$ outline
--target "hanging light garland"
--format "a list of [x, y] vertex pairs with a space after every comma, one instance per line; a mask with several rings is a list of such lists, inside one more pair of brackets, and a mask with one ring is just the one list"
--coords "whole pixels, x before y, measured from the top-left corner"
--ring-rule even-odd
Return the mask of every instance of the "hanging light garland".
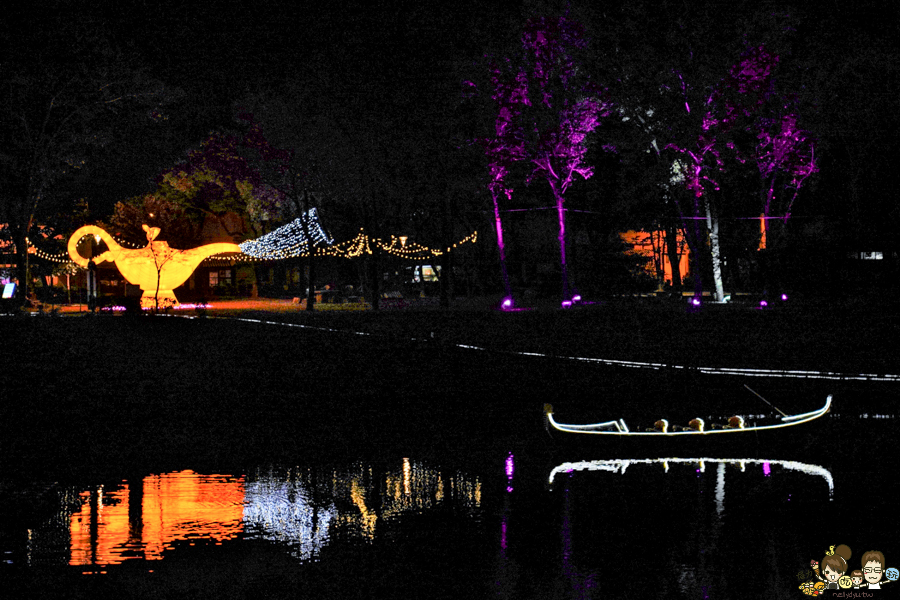
[[[245, 241], [239, 245], [244, 254], [256, 258], [278, 259], [299, 256], [309, 251], [310, 246], [314, 247], [322, 243], [330, 245], [333, 241], [324, 230], [319, 222], [316, 209], [312, 208], [305, 214], [291, 222], [257, 239]], [[309, 240], [305, 232], [309, 232]]]
[[[447, 248], [433, 248], [412, 242], [408, 244], [406, 236], [391, 236], [389, 242], [369, 237], [362, 228], [357, 235], [349, 240], [337, 244], [321, 227], [315, 207], [303, 216], [259, 238], [238, 244], [244, 254], [224, 254], [209, 256], [204, 262], [223, 260], [238, 262], [257, 262], [277, 260], [288, 258], [303, 258], [310, 255], [310, 244], [304, 233], [304, 222], [312, 240], [312, 256], [317, 257], [337, 257], [349, 259], [358, 258], [367, 254], [371, 255], [375, 249], [408, 260], [426, 261], [450, 252], [464, 244], [477, 242], [477, 230]], [[29, 249], [40, 258], [57, 263], [72, 263], [67, 252], [52, 254], [41, 250], [28, 241]], [[143, 247], [114, 237], [118, 244], [136, 249]]]
[[[373, 253], [373, 248], [395, 256], [409, 260], [426, 261], [450, 252], [465, 243], [475, 243], [477, 239], [477, 231], [444, 249], [429, 247], [417, 244], [403, 244], [399, 238], [392, 236], [391, 241], [386, 243], [380, 239], [370, 237], [361, 230], [355, 237], [347, 241], [325, 247], [315, 247], [312, 252], [313, 257], [338, 257], [350, 259]], [[310, 255], [304, 242], [287, 246], [288, 251], [278, 251], [271, 254], [261, 254], [257, 256], [243, 255], [215, 255], [206, 260], [233, 260], [239, 262], [246, 262], [272, 260], [291, 258], [306, 257]]]

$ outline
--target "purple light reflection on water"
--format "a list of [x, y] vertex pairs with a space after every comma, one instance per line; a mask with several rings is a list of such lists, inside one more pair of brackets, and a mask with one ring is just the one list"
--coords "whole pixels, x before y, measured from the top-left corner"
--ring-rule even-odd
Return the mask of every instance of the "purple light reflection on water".
[[770, 476], [771, 472], [771, 470], [770, 463], [764, 461], [763, 466], [763, 471], [765, 476]]

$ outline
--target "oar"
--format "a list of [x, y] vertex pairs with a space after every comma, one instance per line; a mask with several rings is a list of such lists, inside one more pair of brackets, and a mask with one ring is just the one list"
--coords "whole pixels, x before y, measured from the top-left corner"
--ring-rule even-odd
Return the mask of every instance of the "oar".
[[771, 407], [773, 408], [783, 416], [785, 417], [790, 416], [785, 413], [773, 405], [759, 394], [750, 388], [745, 383], [744, 386], [745, 388], [762, 400]]

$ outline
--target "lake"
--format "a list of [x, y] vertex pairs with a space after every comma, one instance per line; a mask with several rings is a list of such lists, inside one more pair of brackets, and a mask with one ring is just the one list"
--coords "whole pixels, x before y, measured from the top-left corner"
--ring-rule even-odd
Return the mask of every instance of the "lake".
[[[134, 597], [308, 597], [571, 598], [632, 597], [693, 598], [801, 598], [800, 584], [813, 579], [809, 560], [822, 561], [831, 546], [846, 544], [854, 551], [848, 566], [856, 570], [863, 551], [880, 550], [891, 567], [900, 550], [893, 512], [899, 488], [892, 467], [896, 462], [897, 392], [895, 383], [725, 377], [619, 369], [540, 358], [381, 342], [348, 345], [318, 333], [269, 331], [234, 322], [227, 330], [205, 323], [126, 324], [115, 321], [115, 335], [128, 334], [130, 362], [118, 351], [91, 350], [107, 367], [76, 379], [70, 370], [36, 366], [47, 405], [6, 410], [0, 525], [1, 576], [27, 593], [86, 597], [128, 589]], [[771, 408], [742, 387], [748, 385], [774, 405], [794, 413], [811, 409], [833, 392], [835, 408], [815, 427], [786, 432], [783, 440], [747, 449], [747, 456], [674, 456], [655, 448], [621, 455], [615, 441], [565, 446], [543, 429], [541, 407], [549, 399], [562, 412], [638, 421], [668, 415], [773, 413]], [[194, 359], [190, 369], [181, 360], [153, 354], [149, 364], [134, 362], [141, 349], [165, 344]], [[69, 334], [34, 338], [67, 340], [59, 350], [43, 349], [51, 360], [84, 338], [75, 328]], [[12, 377], [9, 388], [21, 394], [36, 380]], [[299, 343], [321, 347], [314, 360], [301, 357]], [[230, 352], [200, 352], [213, 338]], [[112, 335], [101, 322], [96, 336]], [[269, 360], [260, 356], [261, 335]]]

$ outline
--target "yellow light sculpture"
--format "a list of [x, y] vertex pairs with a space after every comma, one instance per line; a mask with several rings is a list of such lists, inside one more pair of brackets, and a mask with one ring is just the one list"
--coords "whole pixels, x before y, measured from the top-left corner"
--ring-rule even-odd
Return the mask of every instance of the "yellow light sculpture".
[[96, 226], [90, 225], [82, 227], [72, 234], [69, 240], [68, 249], [71, 260], [82, 267], [87, 268], [89, 260], [78, 253], [77, 244], [86, 235], [99, 235], [109, 249], [93, 259], [96, 264], [106, 261], [113, 262], [121, 274], [131, 284], [140, 286], [143, 292], [141, 301], [143, 306], [154, 306], [158, 298], [160, 305], [179, 303], [172, 290], [184, 283], [204, 259], [217, 254], [242, 252], [237, 244], [229, 243], [214, 243], [187, 250], [171, 249], [166, 241], [154, 241], [161, 229], [155, 227], [150, 227], [146, 224], [142, 227], [147, 233], [148, 243], [146, 247], [137, 249], [127, 249], [118, 244], [108, 232]]

